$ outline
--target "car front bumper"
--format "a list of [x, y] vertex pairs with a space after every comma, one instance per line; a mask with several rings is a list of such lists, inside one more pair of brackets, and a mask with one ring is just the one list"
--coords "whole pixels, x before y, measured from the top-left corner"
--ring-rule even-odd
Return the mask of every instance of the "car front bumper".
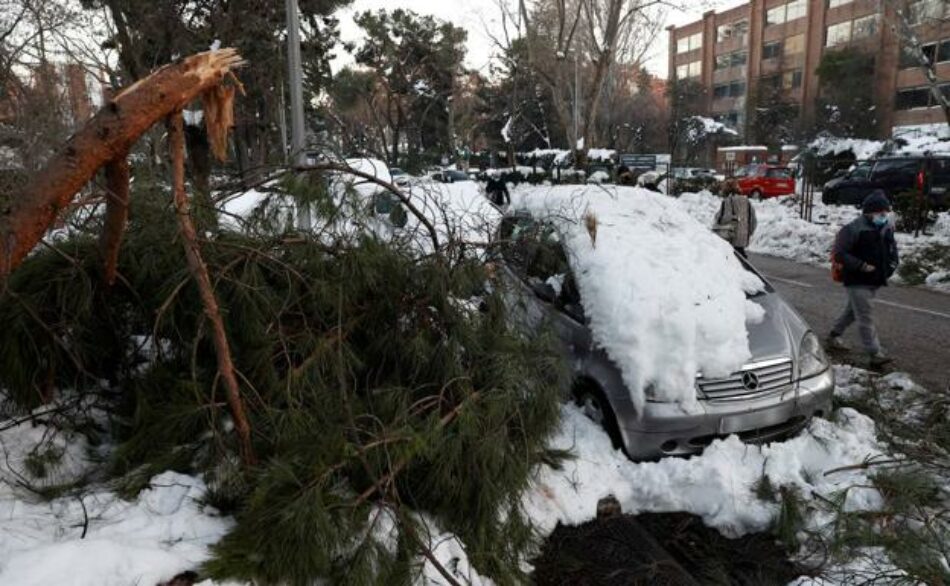
[[648, 460], [673, 455], [689, 455], [699, 453], [716, 439], [735, 434], [746, 442], [765, 443], [793, 435], [805, 427], [812, 416], [822, 416], [830, 413], [834, 384], [834, 373], [830, 368], [822, 374], [793, 384], [786, 388], [761, 398], [727, 401], [700, 401], [697, 410], [685, 410], [677, 404], [663, 403], [648, 403], [640, 417], [621, 418], [618, 423], [627, 453], [633, 460]]

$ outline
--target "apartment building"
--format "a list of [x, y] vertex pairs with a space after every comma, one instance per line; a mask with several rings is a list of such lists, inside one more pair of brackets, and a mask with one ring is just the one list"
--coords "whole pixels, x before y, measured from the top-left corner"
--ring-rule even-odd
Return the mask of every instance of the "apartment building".
[[946, 120], [931, 94], [924, 71], [901, 49], [900, 18], [895, 10], [900, 6], [915, 35], [924, 43], [924, 52], [934, 63], [945, 94], [950, 95], [950, 0], [752, 0], [728, 10], [707, 12], [701, 20], [681, 27], [668, 27], [670, 38], [670, 79], [698, 81], [705, 89], [705, 106], [710, 116], [732, 125], [744, 134], [748, 132], [750, 96], [763, 83], [779, 89], [785, 99], [798, 105], [800, 119], [806, 126], [814, 123], [820, 90], [816, 69], [826, 51], [852, 46], [873, 55], [875, 59], [875, 73], [866, 86], [853, 88], [857, 92], [873, 92], [880, 137], [889, 137], [896, 126], [932, 124]]

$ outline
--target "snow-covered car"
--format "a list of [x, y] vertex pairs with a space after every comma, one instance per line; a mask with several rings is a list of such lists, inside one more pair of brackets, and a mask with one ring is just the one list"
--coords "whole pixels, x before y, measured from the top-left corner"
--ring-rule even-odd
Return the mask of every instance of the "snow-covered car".
[[560, 338], [573, 376], [572, 397], [590, 418], [602, 425], [615, 444], [634, 460], [699, 453], [715, 439], [735, 434], [746, 441], [765, 442], [785, 438], [803, 429], [813, 417], [830, 413], [835, 378], [817, 336], [754, 268], [671, 199], [641, 189], [619, 187], [615, 197], [604, 197], [601, 189], [564, 187], [517, 198], [499, 227], [498, 275], [511, 303], [513, 319], [519, 327], [536, 328], [548, 323]]
[[401, 187], [406, 187], [410, 186], [411, 177], [408, 173], [401, 169], [396, 167], [392, 167], [389, 169], [394, 185]]

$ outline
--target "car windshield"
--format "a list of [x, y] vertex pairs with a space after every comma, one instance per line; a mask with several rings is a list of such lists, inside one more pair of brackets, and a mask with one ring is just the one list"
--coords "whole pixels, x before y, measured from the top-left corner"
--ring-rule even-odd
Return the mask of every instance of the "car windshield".
[[768, 170], [766, 176], [770, 178], [787, 179], [791, 176], [789, 169], [785, 168], [772, 168]]

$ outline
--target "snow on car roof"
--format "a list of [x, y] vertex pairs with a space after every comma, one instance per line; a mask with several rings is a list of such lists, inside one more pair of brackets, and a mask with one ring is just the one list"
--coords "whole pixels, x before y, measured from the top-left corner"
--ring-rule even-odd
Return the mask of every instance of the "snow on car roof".
[[[674, 199], [635, 187], [561, 186], [520, 190], [515, 194], [513, 208], [527, 211], [537, 218], [548, 218], [558, 229], [566, 246], [594, 338], [618, 366], [635, 405], [644, 405], [649, 387], [651, 398], [680, 403], [684, 408], [698, 408], [694, 381], [698, 373], [711, 377], [723, 377], [741, 368], [751, 357], [746, 326], [747, 320], [761, 319], [764, 310], [746, 296], [764, 289], [762, 281], [742, 266], [731, 246], [689, 215]], [[589, 213], [597, 218], [596, 239], [592, 238], [583, 219]]]

